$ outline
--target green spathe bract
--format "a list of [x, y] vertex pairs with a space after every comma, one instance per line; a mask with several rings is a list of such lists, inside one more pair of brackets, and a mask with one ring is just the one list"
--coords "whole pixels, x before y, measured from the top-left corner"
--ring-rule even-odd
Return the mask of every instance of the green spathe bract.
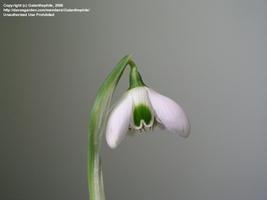
[[150, 124], [150, 123], [152, 119], [152, 115], [150, 110], [149, 107], [143, 104], [140, 104], [134, 107], [133, 116], [135, 126], [140, 126], [142, 122], [142, 120], [144, 121], [146, 125]]
[[[129, 64], [131, 67], [131, 74], [139, 74], [134, 63], [131, 59], [131, 55], [127, 55], [123, 57], [113, 70], [107, 77], [101, 86], [98, 92], [93, 106], [90, 114], [89, 125], [88, 140], [89, 138], [88, 147], [88, 180], [89, 194], [90, 200], [104, 200], [105, 198], [103, 182], [100, 155], [101, 140], [106, 123], [110, 106], [110, 102], [115, 89], [122, 74], [125, 68]], [[140, 82], [137, 82], [139, 77], [137, 77], [136, 80], [131, 83], [135, 86], [140, 86]]]

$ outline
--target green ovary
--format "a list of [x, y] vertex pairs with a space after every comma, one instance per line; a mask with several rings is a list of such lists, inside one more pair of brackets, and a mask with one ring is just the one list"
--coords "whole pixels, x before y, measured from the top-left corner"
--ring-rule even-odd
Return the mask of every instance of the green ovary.
[[146, 125], [150, 124], [150, 123], [152, 119], [152, 115], [150, 109], [145, 105], [141, 104], [136, 106], [135, 107], [133, 113], [133, 118], [135, 126], [140, 126], [141, 122], [142, 119], [144, 121]]

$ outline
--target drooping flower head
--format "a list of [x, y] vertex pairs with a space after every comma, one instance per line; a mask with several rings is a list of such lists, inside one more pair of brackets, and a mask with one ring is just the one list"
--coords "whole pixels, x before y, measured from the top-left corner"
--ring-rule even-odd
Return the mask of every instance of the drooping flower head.
[[152, 129], [156, 126], [162, 127], [168, 130], [173, 133], [177, 133], [181, 136], [186, 137], [190, 134], [190, 126], [189, 121], [186, 115], [181, 106], [171, 99], [158, 93], [145, 85], [136, 67], [132, 67], [130, 74], [130, 87], [113, 109], [110, 114], [108, 119], [106, 131], [106, 140], [108, 144], [111, 148], [116, 148], [130, 130], [138, 133], [142, 133]]
[[[101, 166], [100, 151], [103, 130], [106, 126], [106, 138], [107, 142], [111, 148], [115, 148], [129, 132], [139, 133], [139, 134], [152, 129], [157, 126], [165, 128], [171, 132], [178, 133], [182, 136], [187, 137], [190, 131], [190, 127], [189, 122], [182, 108], [175, 102], [169, 98], [158, 93], [148, 87], [144, 84], [135, 64], [130, 55], [125, 55], [119, 62], [102, 83], [98, 91], [92, 108], [90, 114], [88, 136], [88, 166], [87, 171], [90, 200], [105, 200], [104, 186]], [[117, 85], [126, 67], [127, 66], [131, 67], [130, 76], [130, 86], [128, 90], [123, 96], [110, 113], [109, 114], [111, 100]]]

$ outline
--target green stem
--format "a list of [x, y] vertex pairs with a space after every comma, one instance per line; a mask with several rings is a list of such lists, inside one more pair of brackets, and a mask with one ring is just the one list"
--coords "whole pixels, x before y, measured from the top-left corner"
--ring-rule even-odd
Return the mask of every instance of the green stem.
[[136, 87], [145, 86], [145, 85], [140, 74], [137, 69], [136, 64], [131, 60], [129, 60], [128, 64], [129, 64], [131, 68], [130, 72], [129, 81], [130, 81], [129, 84], [129, 89], [132, 89]]
[[88, 142], [88, 180], [89, 194], [90, 200], [105, 200], [104, 188], [103, 181], [100, 155], [101, 139], [105, 128], [109, 110], [110, 106], [110, 102], [119, 80], [125, 69], [128, 64], [129, 64], [131, 68], [130, 79], [130, 85], [135, 86], [143, 84], [140, 74], [138, 72], [134, 63], [129, 55], [123, 57], [113, 70], [107, 77], [103, 83], [98, 91], [93, 107], [90, 114], [89, 126], [88, 137], [89, 141]]

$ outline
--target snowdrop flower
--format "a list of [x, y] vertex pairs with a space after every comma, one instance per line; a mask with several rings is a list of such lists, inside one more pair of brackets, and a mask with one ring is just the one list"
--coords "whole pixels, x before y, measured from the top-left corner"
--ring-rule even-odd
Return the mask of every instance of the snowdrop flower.
[[[152, 129], [156, 126], [162, 127], [174, 133], [179, 133], [182, 137], [187, 137], [190, 131], [190, 125], [185, 113], [181, 107], [175, 102], [169, 98], [158, 93], [145, 85], [130, 55], [125, 55], [119, 62], [102, 83], [98, 91], [93, 105], [90, 114], [88, 134], [88, 165], [87, 169], [89, 194], [90, 200], [105, 200], [104, 186], [100, 155], [103, 130], [106, 128], [106, 138], [108, 145], [112, 148], [116, 148], [128, 132], [141, 133]], [[110, 103], [118, 83], [127, 66], [130, 66], [130, 86], [128, 90], [123, 96], [110, 113]]]
[[108, 144], [111, 148], [116, 148], [130, 130], [136, 133], [141, 133], [152, 129], [156, 126], [162, 127], [173, 133], [177, 133], [183, 137], [188, 137], [190, 130], [190, 126], [189, 121], [186, 115], [181, 106], [171, 99], [167, 97], [160, 94], [148, 87], [144, 84], [140, 75], [136, 68], [132, 68], [130, 76], [130, 88], [123, 96], [113, 109], [109, 116], [106, 129], [106, 140]]

